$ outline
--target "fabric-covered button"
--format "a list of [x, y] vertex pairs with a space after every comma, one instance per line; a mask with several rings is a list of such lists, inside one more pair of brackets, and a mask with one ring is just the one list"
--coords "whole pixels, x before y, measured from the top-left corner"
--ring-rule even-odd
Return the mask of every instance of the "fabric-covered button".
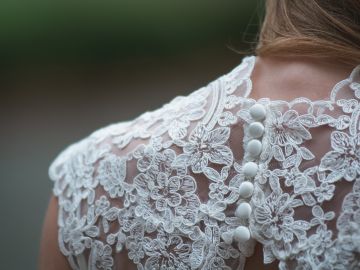
[[250, 197], [253, 193], [254, 189], [254, 185], [250, 182], [249, 181], [245, 181], [240, 184], [239, 191], [239, 195], [244, 198], [246, 198]]
[[248, 162], [244, 164], [243, 169], [244, 175], [250, 177], [254, 177], [257, 173], [258, 169], [258, 165], [254, 162]]
[[260, 104], [255, 104], [251, 107], [250, 108], [250, 114], [252, 117], [254, 119], [259, 121], [264, 119], [266, 115], [266, 111], [264, 106]]
[[250, 124], [249, 128], [249, 132], [252, 137], [257, 138], [261, 137], [263, 135], [264, 131], [264, 127], [262, 123], [258, 122], [254, 122]]
[[246, 241], [250, 239], [250, 232], [248, 228], [244, 226], [239, 226], [235, 229], [234, 234], [234, 239], [237, 241], [242, 242]]
[[252, 140], [248, 142], [247, 147], [247, 149], [246, 149], [251, 155], [256, 156], [260, 154], [262, 149], [262, 144], [259, 140], [255, 139], [252, 139]]
[[251, 214], [252, 210], [252, 209], [249, 203], [245, 202], [243, 202], [239, 204], [235, 212], [235, 216], [236, 216], [240, 218], [249, 218]]

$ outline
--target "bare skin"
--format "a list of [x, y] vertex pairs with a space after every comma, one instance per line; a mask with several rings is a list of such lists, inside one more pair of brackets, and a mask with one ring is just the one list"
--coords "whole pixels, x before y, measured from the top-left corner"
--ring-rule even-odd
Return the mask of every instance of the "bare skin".
[[39, 269], [44, 270], [62, 270], [71, 269], [66, 258], [60, 251], [58, 244], [58, 228], [57, 223], [58, 205], [58, 201], [56, 197], [51, 196], [45, 218], [44, 223], [40, 247], [39, 265]]
[[[291, 100], [297, 97], [306, 97], [312, 100], [327, 99], [329, 95], [329, 92], [336, 83], [348, 77], [351, 71], [354, 67], [345, 66], [333, 61], [333, 62], [301, 57], [284, 58], [276, 57], [257, 57], [254, 70], [251, 76], [253, 87], [250, 97], [256, 99], [263, 97], [267, 97], [271, 99]], [[41, 270], [62, 270], [71, 269], [66, 259], [60, 251], [58, 246], [57, 207], [57, 198], [51, 197], [45, 219], [44, 223], [40, 249], [39, 266]], [[263, 265], [263, 259], [262, 246], [258, 243], [253, 256], [247, 259], [245, 269], [255, 269], [274, 270], [279, 268], [277, 262], [267, 265]], [[118, 260], [122, 264], [115, 269], [137, 269], [128, 259], [125, 251]]]
[[254, 69], [251, 75], [251, 79], [253, 83], [253, 88], [250, 97], [257, 99], [263, 97], [267, 97], [271, 99], [291, 100], [298, 97], [306, 97], [312, 100], [327, 99], [333, 86], [338, 82], [348, 77], [354, 67], [346, 66], [335, 61], [317, 59], [302, 57], [257, 57]]

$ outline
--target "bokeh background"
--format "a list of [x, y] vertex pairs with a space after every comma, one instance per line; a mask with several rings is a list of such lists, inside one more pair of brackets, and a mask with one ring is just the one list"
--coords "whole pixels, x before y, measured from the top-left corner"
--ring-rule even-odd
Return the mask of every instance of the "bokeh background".
[[259, 21], [263, 13], [263, 2], [258, 0], [221, 0], [173, 1], [169, 0], [65, 1], [13, 1], [1, 0], [0, 5], [0, 121], [1, 125], [0, 156], [0, 240], [0, 269], [37, 269], [37, 264], [41, 229], [52, 186], [47, 174], [49, 164], [64, 147], [86, 136], [94, 130], [112, 123], [132, 119], [144, 111], [156, 109], [177, 95], [186, 95], [210, 82], [238, 65], [243, 57], [238, 51], [243, 51], [251, 53], [259, 26]]

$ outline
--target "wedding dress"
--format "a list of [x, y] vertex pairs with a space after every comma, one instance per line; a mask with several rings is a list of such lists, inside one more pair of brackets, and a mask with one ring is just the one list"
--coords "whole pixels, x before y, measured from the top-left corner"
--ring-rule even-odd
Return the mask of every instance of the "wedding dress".
[[301, 97], [288, 101], [263, 98], [256, 100], [249, 97], [252, 89], [251, 75], [256, 57], [251, 55], [245, 57], [233, 70], [186, 96], [178, 96], [157, 110], [145, 112], [133, 120], [114, 124], [100, 129], [63, 150], [49, 167], [49, 176], [54, 182], [53, 192], [58, 197], [59, 207], [58, 221], [60, 250], [67, 258], [73, 269], [121, 269], [120, 254], [125, 254], [138, 269], [244, 269], [246, 258], [252, 256], [256, 241], [262, 245], [265, 264], [278, 260], [280, 269], [360, 269], [360, 65], [354, 68], [347, 78], [337, 83], [324, 100], [311, 100]]

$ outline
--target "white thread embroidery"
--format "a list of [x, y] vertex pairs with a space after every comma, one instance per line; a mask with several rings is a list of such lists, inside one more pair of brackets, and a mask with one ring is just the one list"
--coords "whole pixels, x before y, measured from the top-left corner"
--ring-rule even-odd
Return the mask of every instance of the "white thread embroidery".
[[[49, 167], [49, 176], [55, 183], [53, 192], [59, 199], [59, 243], [61, 251], [68, 258], [72, 269], [112, 269], [116, 263], [116, 254], [126, 249], [129, 259], [141, 269], [232, 269], [229, 265], [237, 265], [237, 269], [243, 269], [247, 257], [252, 256], [256, 240], [262, 244], [265, 264], [278, 259], [280, 269], [360, 269], [360, 263], [360, 75], [360, 65], [354, 69], [349, 77], [334, 86], [328, 100], [313, 101], [301, 97], [288, 102], [263, 98], [256, 101], [248, 97], [252, 87], [250, 77], [256, 56], [248, 56], [232, 71], [187, 96], [178, 96], [157, 110], [146, 112], [131, 121], [114, 124], [99, 130], [64, 150]], [[312, 142], [315, 131], [320, 128], [330, 129], [328, 150], [321, 154], [314, 152], [307, 144]], [[324, 203], [334, 201], [337, 196], [336, 202], [343, 204], [340, 213], [324, 207]], [[243, 149], [241, 156], [236, 152], [232, 135], [237, 137]], [[342, 183], [350, 184], [348, 194], [336, 195]], [[200, 181], [207, 181], [208, 191], [203, 199]], [[243, 133], [236, 131], [239, 125]]]

